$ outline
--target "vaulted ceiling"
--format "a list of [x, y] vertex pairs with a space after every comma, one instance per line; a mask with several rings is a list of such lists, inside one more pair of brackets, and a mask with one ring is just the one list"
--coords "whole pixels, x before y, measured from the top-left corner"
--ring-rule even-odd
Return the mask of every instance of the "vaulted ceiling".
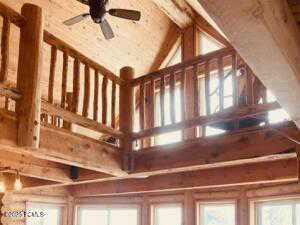
[[111, 24], [116, 36], [113, 40], [108, 41], [104, 39], [99, 27], [90, 20], [84, 21], [69, 28], [62, 24], [63, 21], [69, 18], [88, 11], [88, 7], [74, 0], [12, 0], [3, 0], [2, 2], [18, 11], [25, 2], [29, 2], [43, 7], [46, 23], [46, 29], [61, 39], [73, 46], [78, 50], [112, 71], [118, 73], [120, 68], [127, 66], [131, 66], [135, 68], [137, 75], [142, 75], [148, 73], [150, 68], [155, 69], [155, 64], [159, 64], [164, 56], [164, 49], [169, 46], [167, 41], [170, 36], [179, 35], [180, 31], [176, 24], [169, 19], [156, 5], [152, 0], [110, 0], [110, 7], [136, 9], [142, 11], [142, 19], [138, 22], [134, 22], [111, 17], [107, 18]]

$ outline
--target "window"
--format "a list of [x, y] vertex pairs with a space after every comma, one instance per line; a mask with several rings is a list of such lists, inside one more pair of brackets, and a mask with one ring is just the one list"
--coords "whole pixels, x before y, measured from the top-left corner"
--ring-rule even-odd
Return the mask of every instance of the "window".
[[169, 67], [177, 64], [182, 62], [182, 54], [181, 45], [179, 45], [174, 54], [169, 61], [166, 66], [167, 67]]
[[[279, 123], [279, 122], [288, 121], [290, 120], [290, 117], [287, 112], [283, 109], [277, 109], [268, 112], [268, 119], [270, 124]], [[275, 96], [270, 92], [272, 91], [267, 90], [267, 102], [273, 102], [277, 101]]]
[[200, 54], [203, 55], [220, 49], [224, 47], [223, 46], [215, 40], [207, 35], [200, 31], [201, 32], [199, 36], [200, 36], [200, 43], [199, 41], [200, 49]]
[[108, 206], [80, 206], [78, 209], [78, 221], [77, 225], [121, 225], [119, 224], [126, 225], [140, 225], [139, 212], [139, 207], [134, 205], [110, 205]]
[[182, 205], [180, 204], [160, 204], [158, 205], [154, 205], [152, 208], [152, 225], [182, 225]]
[[64, 225], [63, 222], [63, 214], [64, 206], [60, 205], [49, 204], [35, 203], [27, 203], [27, 211], [28, 215], [26, 218], [26, 224], [29, 225]]
[[[170, 144], [176, 142], [178, 142], [182, 140], [182, 131], [174, 131], [176, 132], [172, 132], [160, 135], [155, 137], [154, 141], [155, 145], [159, 145]], [[175, 89], [175, 117], [176, 121], [174, 122], [180, 122], [181, 120], [181, 104], [180, 91], [180, 87], [177, 86]], [[165, 123], [166, 125], [171, 124], [170, 107], [170, 101], [171, 101], [169, 88], [168, 90], [168, 87], [165, 91], [165, 99], [164, 97], [165, 102], [164, 103], [165, 107], [164, 113], [165, 119]], [[155, 96], [155, 125], [157, 126], [161, 126], [161, 119], [160, 98], [160, 94], [158, 91]]]
[[257, 220], [256, 224], [259, 225], [283, 225], [281, 224], [288, 225], [300, 225], [300, 199], [292, 199], [288, 200], [282, 200], [263, 202], [257, 204]]
[[236, 207], [234, 202], [218, 202], [216, 203], [199, 203], [198, 206], [198, 224], [201, 225], [235, 225], [236, 223]]

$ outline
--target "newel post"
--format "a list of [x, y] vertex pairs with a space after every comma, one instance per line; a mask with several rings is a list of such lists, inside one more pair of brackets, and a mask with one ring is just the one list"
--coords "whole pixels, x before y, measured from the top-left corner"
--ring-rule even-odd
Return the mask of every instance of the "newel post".
[[41, 88], [40, 84], [41, 78], [42, 61], [43, 29], [43, 23], [42, 10], [40, 7], [30, 4], [24, 4], [20, 13], [27, 19], [25, 25], [21, 28], [20, 35], [19, 57], [18, 70], [18, 76], [17, 85], [22, 94], [21, 100], [17, 103], [18, 125], [18, 145], [25, 147], [39, 148], [40, 123], [41, 103]]
[[125, 82], [125, 84], [121, 85], [120, 90], [120, 100], [119, 105], [120, 103], [119, 111], [120, 109], [120, 115], [119, 119], [120, 129], [126, 136], [120, 140], [120, 147], [123, 151], [123, 170], [130, 172], [133, 168], [133, 158], [132, 160], [133, 143], [131, 139], [131, 135], [133, 130], [133, 124], [134, 104], [133, 99], [134, 97], [133, 88], [130, 84], [130, 82], [134, 77], [134, 72], [133, 68], [129, 67], [123, 67], [120, 72], [120, 76]]

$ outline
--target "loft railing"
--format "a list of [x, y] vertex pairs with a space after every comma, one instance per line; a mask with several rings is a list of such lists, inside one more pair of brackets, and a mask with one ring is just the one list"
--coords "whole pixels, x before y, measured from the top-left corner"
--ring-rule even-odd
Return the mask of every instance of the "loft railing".
[[[42, 101], [42, 123], [51, 124], [59, 128], [66, 128], [70, 129], [71, 124], [76, 124], [89, 129], [119, 138], [123, 135], [117, 128], [116, 118], [119, 113], [117, 105], [119, 98], [120, 86], [123, 82], [120, 78], [97, 63], [86, 57], [64, 42], [46, 31], [44, 33], [44, 42], [50, 46], [51, 56], [49, 71], [49, 78], [47, 83], [48, 89], [47, 98]], [[80, 68], [84, 67], [83, 72]]]
[[[141, 148], [147, 148], [154, 144], [149, 138], [176, 131], [183, 131], [189, 128], [198, 128], [198, 136], [206, 136], [206, 128], [211, 127], [218, 128], [225, 131], [233, 132], [251, 126], [257, 126], [262, 123], [268, 123], [266, 116], [267, 111], [279, 108], [277, 103], [267, 103], [266, 93], [266, 89], [260, 81], [256, 78], [251, 70], [237, 54], [235, 50], [231, 48], [225, 48], [206, 55], [197, 57], [189, 61], [178, 64], [135, 79], [131, 83], [138, 93], [138, 101], [136, 101], [136, 107], [137, 111], [135, 120], [137, 121], [139, 131], [133, 133], [133, 141], [140, 140]], [[192, 79], [193, 83], [193, 90], [186, 90], [186, 78]], [[187, 92], [192, 92], [193, 96], [193, 102], [190, 98]], [[192, 112], [192, 117], [187, 117], [187, 111]]]
[[[22, 147], [38, 148], [40, 139], [40, 125], [56, 129], [66, 129], [76, 133], [76, 125], [92, 131], [113, 137], [119, 140], [118, 147], [123, 152], [124, 170], [131, 170], [133, 144], [139, 141], [141, 150], [156, 144], [152, 142], [153, 137], [175, 131], [180, 131], [184, 134], [188, 133], [188, 129], [198, 130], [198, 135], [183, 135], [187, 139], [205, 136], [209, 127], [220, 128], [230, 133], [250, 126], [258, 126], [262, 123], [268, 123], [266, 112], [279, 108], [277, 102], [267, 103], [266, 89], [249, 68], [232, 48], [223, 49], [149, 74], [135, 79], [133, 69], [128, 67], [121, 69], [119, 77], [79, 52], [63, 41], [43, 29], [42, 11], [39, 7], [29, 4], [23, 5], [21, 15], [0, 3], [0, 14], [3, 18], [1, 50], [0, 89], [0, 95], [5, 97], [5, 110], [14, 111], [18, 121], [18, 145]], [[16, 79], [12, 83], [8, 82], [9, 66], [9, 38], [11, 24], [17, 25], [20, 33], [18, 68]], [[49, 49], [50, 62], [43, 62], [42, 53], [48, 53], [44, 49]], [[15, 101], [16, 109], [9, 107], [11, 101]], [[40, 81], [49, 74], [46, 82]], [[47, 75], [42, 73], [49, 67]]]
[[0, 99], [2, 104], [0, 108], [10, 111], [15, 111], [16, 101], [21, 98], [21, 94], [16, 88], [17, 78], [16, 74], [11, 75], [9, 81], [8, 77], [9, 69], [9, 62], [12, 54], [15, 54], [9, 51], [12, 44], [20, 44], [18, 43], [13, 43], [13, 41], [17, 41], [12, 39], [12, 32], [16, 30], [16, 32], [20, 32], [20, 28], [24, 26], [25, 22], [25, 18], [21, 15], [0, 3], [0, 15], [2, 20], [1, 39], [1, 61], [0, 66], [1, 64], [0, 71], [0, 92], [1, 96]]

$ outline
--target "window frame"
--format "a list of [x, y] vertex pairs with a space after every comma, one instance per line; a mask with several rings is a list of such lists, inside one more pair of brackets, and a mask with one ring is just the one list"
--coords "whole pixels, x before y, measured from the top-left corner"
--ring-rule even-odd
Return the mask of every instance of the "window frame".
[[234, 205], [235, 217], [235, 225], [238, 225], [238, 209], [237, 211], [238, 205], [238, 200], [236, 199], [229, 199], [227, 200], [211, 200], [205, 201], [197, 200], [196, 203], [196, 221], [197, 225], [204, 225], [203, 222], [202, 217], [201, 215], [203, 214], [201, 205], [221, 205], [219, 204], [228, 205]]
[[[67, 225], [68, 221], [68, 205], [65, 203], [56, 203], [44, 202], [26, 201], [26, 211], [27, 211], [29, 207], [35, 206], [37, 207], [42, 205], [50, 208], [55, 208], [60, 207], [62, 209], [61, 212], [61, 225]], [[27, 224], [29, 217], [26, 217], [25, 220], [25, 224]]]
[[[259, 198], [250, 200], [250, 210], [249, 215], [250, 225], [259, 225], [260, 223], [261, 216], [260, 213], [261, 206], [268, 205], [280, 204], [280, 202], [287, 202], [285, 203], [292, 202], [299, 202], [300, 205], [300, 195], [286, 195], [284, 196], [275, 197], [265, 198]], [[294, 220], [296, 215], [295, 213], [293, 214], [294, 218], [293, 218]]]
[[116, 204], [112, 203], [114, 204], [84, 204], [76, 205], [75, 208], [75, 220], [74, 224], [77, 225], [82, 225], [79, 223], [80, 221], [81, 212], [80, 214], [80, 208], [84, 208], [99, 209], [111, 210], [112, 209], [137, 209], [137, 214], [138, 216], [137, 221], [137, 225], [142, 225], [142, 206], [139, 204]]

